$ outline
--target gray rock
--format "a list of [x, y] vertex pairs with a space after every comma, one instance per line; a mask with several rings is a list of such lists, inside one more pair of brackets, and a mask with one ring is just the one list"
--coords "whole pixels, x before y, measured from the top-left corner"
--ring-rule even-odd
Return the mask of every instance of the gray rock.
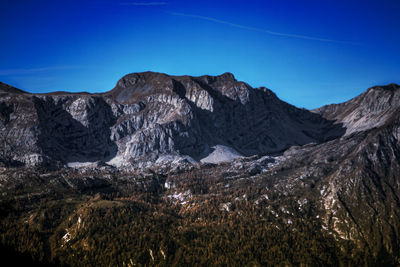
[[312, 111], [321, 115], [328, 120], [332, 120], [339, 124], [343, 125], [346, 129], [346, 136], [356, 132], [359, 132], [374, 128], [383, 126], [391, 116], [400, 106], [400, 93], [399, 86], [395, 84], [390, 84], [386, 86], [377, 86], [370, 88], [365, 92], [358, 96], [346, 102], [339, 104], [333, 104], [322, 107]]
[[[171, 163], [178, 162], [175, 157], [189, 158], [198, 162], [213, 153], [215, 147], [225, 147], [227, 151], [235, 151], [235, 157], [281, 153], [291, 146], [323, 142], [343, 135], [357, 129], [375, 126], [380, 124], [354, 124], [352, 119], [328, 114], [344, 108], [326, 107], [313, 112], [303, 109], [299, 109], [280, 100], [273, 92], [266, 88], [252, 88], [248, 84], [236, 80], [230, 72], [219, 76], [174, 76], [150, 72], [125, 75], [110, 92], [99, 94], [58, 92], [46, 94], [29, 94], [1, 83], [0, 106], [0, 134], [2, 150], [1, 161], [6, 163], [15, 162], [30, 165], [68, 165], [72, 166], [100, 161], [118, 167], [149, 166], [161, 157], [167, 159], [166, 155], [173, 155]], [[380, 105], [367, 107], [379, 113], [385, 109], [385, 97]], [[398, 102], [398, 90], [393, 90], [392, 106]], [[354, 111], [350, 117], [362, 116], [364, 111]]]

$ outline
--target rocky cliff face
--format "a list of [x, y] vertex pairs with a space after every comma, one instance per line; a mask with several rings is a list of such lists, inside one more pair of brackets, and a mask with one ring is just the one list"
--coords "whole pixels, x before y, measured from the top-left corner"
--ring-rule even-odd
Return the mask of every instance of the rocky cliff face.
[[328, 120], [332, 120], [343, 125], [346, 129], [346, 136], [356, 132], [364, 131], [384, 125], [389, 118], [395, 113], [397, 112], [400, 106], [400, 93], [399, 86], [395, 84], [390, 84], [386, 86], [377, 86], [370, 88], [365, 92], [358, 96], [346, 102], [339, 104], [335, 104], [324, 106], [313, 111], [314, 112], [321, 115]]
[[[294, 265], [400, 266], [400, 85], [375, 86], [345, 103], [330, 105], [311, 111], [297, 108], [279, 100], [274, 93], [265, 88], [252, 88], [245, 83], [236, 81], [232, 75], [189, 77], [146, 72], [127, 75], [118, 82], [113, 90], [101, 94], [71, 93], [31, 94], [0, 83], [0, 161], [5, 168], [0, 168], [0, 216], [0, 221], [4, 234], [0, 235], [2, 242], [50, 259], [55, 255], [70, 262], [106, 264], [95, 256], [121, 247], [121, 241], [135, 255], [121, 254], [122, 260], [138, 259], [143, 264], [166, 261], [170, 264], [180, 258], [181, 248], [209, 248], [215, 233], [203, 235], [203, 230], [220, 229], [223, 242], [235, 237], [238, 243], [229, 243], [213, 257], [219, 260], [227, 249], [234, 255], [244, 252], [244, 259], [262, 260], [261, 265], [288, 263]], [[104, 234], [97, 238], [90, 233], [118, 233], [124, 238], [104, 242]], [[154, 242], [138, 242], [149, 225], [163, 225], [149, 230]], [[201, 251], [194, 262], [204, 258], [205, 252]], [[161, 235], [169, 241], [158, 245]], [[62, 168], [69, 167], [90, 165], [90, 168]], [[184, 234], [183, 239], [170, 233]], [[26, 168], [33, 165], [47, 168]], [[277, 247], [276, 240], [285, 240]], [[122, 166], [113, 169], [107, 165]], [[212, 251], [221, 247], [219, 242]]]
[[3, 84], [0, 104], [2, 117], [1, 126], [4, 150], [2, 161], [32, 165], [51, 164], [76, 166], [100, 161], [117, 166], [129, 166], [148, 165], [158, 160], [162, 162], [166, 160], [179, 159], [191, 162], [202, 160], [216, 162], [227, 158], [280, 152], [291, 146], [323, 141], [342, 134], [345, 129], [319, 115], [290, 105], [278, 99], [274, 93], [266, 88], [252, 88], [246, 83], [237, 81], [232, 74], [226, 73], [219, 76], [172, 76], [158, 73], [146, 72], [126, 75], [119, 81], [114, 89], [102, 94], [73, 94], [60, 92], [41, 95], [29, 94]]
[[324, 223], [325, 230], [333, 234], [340, 240], [357, 240], [359, 245], [365, 250], [375, 254], [382, 253], [382, 249], [389, 255], [395, 255], [399, 260], [399, 236], [398, 232], [400, 217], [400, 119], [400, 86], [393, 84], [373, 87], [362, 94], [345, 103], [321, 107], [315, 111], [327, 118], [343, 125], [346, 129], [345, 135], [325, 143], [291, 148], [284, 153], [285, 158], [282, 162], [282, 168], [286, 170], [284, 179], [279, 182], [284, 189], [289, 183], [296, 193], [291, 192], [295, 195], [304, 195], [304, 186], [309, 183], [311, 195], [321, 211], [321, 217]]

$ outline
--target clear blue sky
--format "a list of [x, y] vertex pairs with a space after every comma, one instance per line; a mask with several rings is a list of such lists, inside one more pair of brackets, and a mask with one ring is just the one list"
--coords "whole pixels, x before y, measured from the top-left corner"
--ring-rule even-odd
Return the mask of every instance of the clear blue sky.
[[142, 0], [51, 1], [39, 0], [32, 1], [0, 0], [0, 80], [30, 92], [45, 92], [59, 90], [97, 92], [111, 90], [119, 78], [128, 73], [148, 70], [177, 75], [215, 75], [230, 71], [239, 79], [253, 86], [265, 86], [275, 91], [280, 98], [299, 107], [314, 108], [324, 104], [341, 102], [357, 95], [373, 85], [393, 82], [400, 83], [400, 0], [382, 0], [344, 1], [338, 0], [216, 1]]

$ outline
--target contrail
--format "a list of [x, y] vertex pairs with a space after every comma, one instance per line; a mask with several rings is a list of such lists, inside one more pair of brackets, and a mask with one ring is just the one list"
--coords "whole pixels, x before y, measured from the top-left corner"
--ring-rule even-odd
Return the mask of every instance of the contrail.
[[265, 33], [272, 35], [279, 36], [294, 38], [310, 40], [316, 41], [327, 42], [346, 44], [357, 45], [359, 44], [351, 42], [322, 38], [316, 37], [296, 34], [277, 32], [259, 28], [238, 24], [210, 17], [203, 16], [183, 13], [171, 12], [167, 12], [172, 15], [179, 16], [195, 18], [209, 21], [221, 24], [229, 25], [230, 26], [247, 30], [260, 32]]
[[141, 6], [155, 6], [166, 5], [169, 3], [165, 2], [123, 2], [125, 3], [121, 3], [119, 4], [124, 5]]

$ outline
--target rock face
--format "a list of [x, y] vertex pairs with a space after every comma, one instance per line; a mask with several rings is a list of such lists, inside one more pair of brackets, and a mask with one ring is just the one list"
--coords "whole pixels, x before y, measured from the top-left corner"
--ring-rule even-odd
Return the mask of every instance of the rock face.
[[[276, 258], [276, 240], [286, 240], [281, 247], [283, 257], [276, 264], [292, 259], [291, 265], [400, 266], [400, 85], [375, 86], [347, 102], [325, 106], [312, 111], [297, 108], [278, 99], [274, 93], [265, 88], [252, 88], [245, 83], [236, 81], [232, 74], [198, 77], [176, 76], [147, 72], [127, 75], [119, 81], [113, 90], [101, 94], [71, 93], [31, 94], [0, 83], [0, 163], [8, 168], [0, 168], [1, 215], [19, 209], [20, 216], [7, 216], [7, 223], [2, 224], [8, 235], [4, 240], [17, 240], [24, 228], [28, 237], [20, 242], [25, 246], [27, 240], [45, 240], [53, 233], [47, 245], [62, 240], [55, 253], [64, 251], [66, 255], [80, 255], [75, 251], [87, 251], [86, 234], [99, 230], [96, 225], [63, 229], [72, 222], [102, 221], [93, 215], [103, 216], [111, 209], [118, 215], [118, 222], [131, 226], [130, 218], [152, 218], [146, 225], [154, 225], [156, 213], [177, 214], [167, 218], [186, 222], [163, 224], [155, 236], [157, 245], [166, 225], [194, 225], [196, 230], [201, 225], [214, 229], [216, 224], [234, 218], [222, 232], [241, 230], [243, 235], [256, 234], [249, 242], [259, 242], [257, 246], [248, 246], [249, 253], [259, 246], [266, 255], [264, 266]], [[139, 201], [135, 202], [133, 212], [118, 212], [117, 207], [123, 208], [136, 194]], [[309, 244], [303, 251], [288, 252], [286, 248], [301, 248], [303, 240]], [[63, 211], [69, 208], [72, 213], [53, 217], [45, 215]], [[125, 236], [117, 241], [119, 249], [126, 235], [119, 225], [111, 223]], [[235, 253], [242, 253], [243, 247], [233, 242]], [[61, 168], [65, 166], [90, 166], [94, 168]], [[91, 255], [104, 254], [94, 246]], [[270, 229], [263, 239], [259, 234], [264, 229]], [[26, 222], [33, 222], [38, 219], [30, 231]], [[43, 166], [48, 168], [27, 168], [23, 166]], [[242, 220], [244, 228], [234, 228]], [[95, 206], [105, 212], [92, 212]], [[88, 200], [99, 192], [99, 199]], [[38, 229], [45, 229], [40, 239]], [[312, 261], [307, 261], [305, 255], [311, 255]], [[64, 246], [69, 242], [77, 242], [72, 246]], [[225, 251], [217, 254], [218, 261]], [[91, 212], [83, 212], [85, 205]], [[119, 215], [130, 217], [124, 221]], [[118, 170], [108, 165], [121, 166]], [[171, 238], [170, 230], [164, 235]], [[146, 198], [147, 204], [139, 207]], [[194, 234], [186, 230], [178, 232]], [[150, 164], [155, 166], [144, 171]], [[53, 225], [51, 230], [43, 227]], [[46, 207], [52, 212], [43, 212]], [[128, 244], [143, 244], [135, 241]], [[250, 254], [245, 253], [247, 262]]]
[[345, 103], [325, 106], [313, 111], [347, 128], [345, 135], [325, 143], [308, 145], [301, 147], [293, 147], [285, 152], [282, 161], [282, 169], [286, 170], [284, 179], [280, 180], [281, 188], [286, 188], [288, 184], [293, 188], [293, 194], [304, 194], [304, 184], [311, 183], [310, 192], [318, 206], [323, 212], [322, 218], [326, 229], [342, 240], [356, 240], [368, 250], [380, 253], [379, 248], [399, 259], [399, 237], [398, 230], [400, 226], [400, 132], [400, 86], [393, 84], [373, 87], [362, 94]]
[[[247, 156], [259, 154], [278, 153], [291, 146], [324, 141], [341, 135], [346, 131], [340, 124], [336, 124], [316, 113], [303, 109], [299, 109], [278, 99], [274, 93], [266, 88], [252, 88], [246, 83], [237, 81], [232, 74], [226, 73], [219, 76], [171, 76], [159, 73], [147, 72], [126, 75], [118, 82], [113, 90], [102, 94], [93, 94], [83, 93], [75, 94], [60, 92], [45, 94], [30, 94], [4, 84], [0, 86], [0, 95], [1, 133], [3, 152], [1, 159], [4, 163], [36, 165], [40, 164], [61, 165], [103, 161], [116, 166], [136, 166], [142, 164], [150, 164], [167, 155], [186, 159], [190, 161], [199, 161], [213, 153], [216, 147], [227, 147], [222, 151], [234, 151], [237, 156]], [[219, 162], [215, 155], [221, 155], [221, 161], [231, 156], [214, 153], [213, 162]]]
[[329, 120], [333, 120], [343, 125], [346, 129], [346, 135], [349, 135], [353, 133], [367, 130], [384, 125], [391, 116], [399, 110], [400, 106], [400, 93], [399, 86], [395, 84], [390, 84], [386, 86], [377, 86], [370, 88], [365, 92], [358, 96], [344, 103], [324, 106], [313, 111], [314, 112], [320, 114], [325, 118]]

